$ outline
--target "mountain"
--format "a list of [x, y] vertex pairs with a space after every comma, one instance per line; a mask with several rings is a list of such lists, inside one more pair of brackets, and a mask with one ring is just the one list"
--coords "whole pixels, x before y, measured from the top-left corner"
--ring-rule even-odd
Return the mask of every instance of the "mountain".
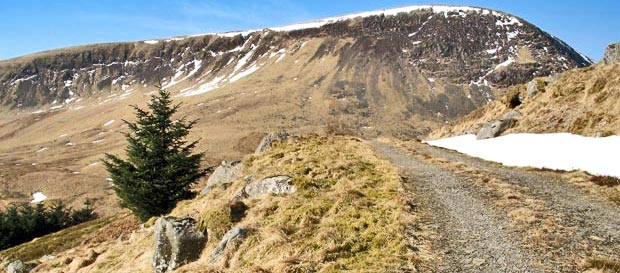
[[[33, 107], [43, 104], [68, 102], [107, 93], [140, 88], [162, 82], [166, 88], [181, 90], [187, 95], [228, 87], [233, 90], [237, 81], [253, 82], [257, 88], [266, 89], [274, 82], [291, 80], [283, 77], [284, 72], [297, 72], [302, 85], [322, 89], [324, 97], [335, 100], [351, 97], [353, 102], [344, 103], [371, 116], [380, 115], [378, 107], [394, 100], [401, 101], [400, 110], [406, 115], [433, 115], [439, 112], [449, 118], [455, 118], [475, 109], [493, 98], [495, 89], [529, 81], [536, 76], [544, 76], [572, 68], [590, 65], [591, 61], [561, 41], [520, 18], [500, 12], [480, 8], [440, 6], [414, 6], [343, 16], [289, 26], [252, 31], [209, 34], [138, 42], [91, 45], [50, 51], [5, 61], [0, 64], [0, 103], [11, 108]], [[311, 76], [304, 71], [323, 71]]]
[[[206, 164], [212, 165], [223, 159], [238, 158], [252, 150], [265, 133], [278, 130], [356, 134], [369, 137], [388, 136], [407, 138], [423, 135], [492, 101], [510, 86], [527, 82], [534, 78], [589, 65], [591, 61], [558, 39], [518, 17], [494, 10], [470, 7], [436, 6], [412, 6], [356, 14], [261, 30], [198, 35], [136, 42], [87, 45], [39, 53], [0, 62], [0, 181], [3, 203], [27, 199], [29, 193], [41, 191], [51, 199], [60, 199], [79, 204], [85, 197], [96, 198], [100, 204], [115, 204], [105, 171], [99, 162], [104, 152], [122, 154], [124, 146], [122, 119], [132, 120], [131, 104], [143, 106], [158, 82], [174, 93], [175, 101], [183, 103], [179, 114], [199, 120], [190, 139], [202, 139], [197, 148], [207, 154]], [[105, 209], [114, 210], [114, 206], [101, 206]]]

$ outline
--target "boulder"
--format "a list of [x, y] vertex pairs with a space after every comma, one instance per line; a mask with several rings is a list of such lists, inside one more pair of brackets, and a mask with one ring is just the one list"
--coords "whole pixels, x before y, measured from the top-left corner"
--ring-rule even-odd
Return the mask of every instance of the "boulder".
[[214, 188], [218, 186], [226, 186], [232, 183], [238, 174], [241, 172], [243, 165], [240, 161], [222, 161], [220, 165], [216, 168], [207, 181], [207, 186], [201, 191], [201, 195], [207, 194]]
[[620, 63], [620, 43], [613, 43], [615, 44], [610, 44], [607, 48], [603, 58], [603, 63], [606, 64]]
[[498, 120], [492, 121], [484, 125], [480, 130], [476, 136], [477, 140], [487, 139], [496, 137], [508, 129], [513, 126], [514, 119], [506, 119], [502, 120]]
[[196, 221], [191, 218], [178, 219], [174, 217], [161, 217], [156, 222], [154, 227], [155, 231], [155, 250], [152, 262], [155, 273], [169, 272], [181, 266], [198, 259], [206, 243], [206, 237], [203, 233], [196, 229]]
[[214, 249], [211, 255], [209, 263], [214, 263], [218, 261], [220, 257], [226, 249], [242, 241], [246, 236], [248, 231], [247, 228], [240, 226], [236, 226], [224, 234], [223, 238], [221, 240]]
[[289, 134], [285, 132], [274, 132], [276, 133], [271, 133], [264, 137], [261, 141], [257, 147], [255, 151], [256, 154], [266, 151], [270, 146], [272, 142], [277, 141], [281, 141], [286, 140], [289, 136]]
[[256, 197], [267, 194], [287, 194], [294, 193], [297, 189], [289, 183], [293, 180], [287, 176], [277, 176], [263, 179], [249, 184], [243, 189], [244, 195], [251, 198]]
[[521, 117], [521, 113], [518, 111], [513, 109], [508, 112], [504, 114], [503, 119], [504, 120], [508, 120], [508, 119], [512, 120], [517, 119]]
[[9, 273], [26, 273], [33, 269], [34, 268], [30, 265], [24, 263], [20, 260], [16, 260], [8, 264], [6, 268], [6, 272]]
[[538, 84], [537, 84], [536, 80], [531, 80], [533, 81], [528, 82], [527, 87], [527, 93], [528, 97], [530, 97], [534, 96], [539, 92], [538, 88]]

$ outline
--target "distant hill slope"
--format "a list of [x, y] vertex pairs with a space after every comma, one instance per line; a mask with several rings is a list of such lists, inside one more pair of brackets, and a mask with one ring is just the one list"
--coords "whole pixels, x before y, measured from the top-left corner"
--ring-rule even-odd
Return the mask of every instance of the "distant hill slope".
[[543, 76], [577, 67], [587, 66], [592, 62], [561, 41], [520, 18], [500, 12], [481, 8], [440, 6], [414, 6], [369, 12], [262, 30], [203, 35], [137, 42], [90, 45], [50, 51], [0, 62], [0, 103], [11, 108], [21, 108], [53, 103], [57, 105], [113, 92], [139, 89], [162, 81], [164, 86], [190, 95], [218, 89], [240, 93], [243, 82], [263, 91], [284, 91], [292, 97], [302, 97], [312, 89], [317, 89], [323, 103], [330, 105], [322, 114], [354, 114], [365, 118], [356, 119], [355, 127], [369, 126], [374, 120], [397, 114], [400, 121], [411, 121], [411, 116], [419, 116], [441, 123], [464, 115], [493, 99], [496, 89], [526, 82], [537, 76]]
[[532, 82], [530, 89], [536, 88], [538, 93], [534, 95], [528, 94], [528, 84], [520, 85], [513, 88], [501, 99], [475, 111], [454, 124], [448, 125], [432, 134], [430, 138], [438, 138], [469, 133], [477, 133], [483, 124], [495, 119], [500, 119], [507, 113], [513, 110], [508, 103], [512, 98], [517, 97], [521, 98], [521, 104], [513, 109], [520, 113], [515, 125], [504, 133], [528, 132], [533, 133], [567, 132], [587, 136], [620, 135], [620, 82], [620, 63], [611, 63], [601, 64], [586, 68], [568, 71], [550, 78], [539, 78]]

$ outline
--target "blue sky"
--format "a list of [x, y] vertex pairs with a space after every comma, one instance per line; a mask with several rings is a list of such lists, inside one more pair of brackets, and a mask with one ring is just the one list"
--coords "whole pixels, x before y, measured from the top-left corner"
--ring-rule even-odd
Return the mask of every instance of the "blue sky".
[[390, 0], [382, 1], [360, 0], [353, 1], [323, 0], [302, 1], [282, 0], [253, 0], [249, 1], [229, 0], [135, 0], [111, 0], [101, 1], [79, 0], [2, 0], [0, 7], [0, 60], [44, 50], [91, 43], [140, 40], [190, 34], [261, 28], [369, 10], [419, 4], [450, 4], [469, 5], [493, 8], [519, 16], [562, 39], [575, 48], [596, 60], [601, 58], [605, 48], [610, 43], [620, 41], [620, 22], [615, 17], [620, 8], [620, 0], [594, 0], [590, 1], [566, 0], [522, 0], [422, 1]]

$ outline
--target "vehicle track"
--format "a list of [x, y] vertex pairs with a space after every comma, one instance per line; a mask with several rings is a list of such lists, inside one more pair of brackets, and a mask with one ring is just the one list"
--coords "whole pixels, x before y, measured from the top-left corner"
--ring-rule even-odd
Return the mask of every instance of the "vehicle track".
[[[586, 193], [565, 181], [557, 174], [531, 171], [507, 167], [447, 150], [419, 143], [408, 143], [406, 148], [373, 140], [373, 145], [377, 154], [399, 167], [406, 178], [405, 187], [415, 192], [423, 208], [429, 215], [428, 223], [438, 236], [433, 245], [434, 251], [440, 259], [434, 265], [427, 265], [435, 272], [576, 272], [581, 264], [589, 258], [604, 257], [619, 258], [620, 254], [620, 212], [617, 205]], [[495, 177], [503, 183], [519, 188], [527, 196], [527, 200], [539, 200], [545, 216], [557, 219], [559, 228], [542, 231], [561, 238], [558, 246], [552, 248], [536, 249], [537, 242], [527, 242], [522, 230], [516, 229], [507, 212], [512, 208], [501, 208], [496, 205], [491, 194], [473, 181], [480, 178], [455, 170], [449, 163], [461, 164], [487, 177]], [[448, 164], [436, 164], [437, 159]]]

